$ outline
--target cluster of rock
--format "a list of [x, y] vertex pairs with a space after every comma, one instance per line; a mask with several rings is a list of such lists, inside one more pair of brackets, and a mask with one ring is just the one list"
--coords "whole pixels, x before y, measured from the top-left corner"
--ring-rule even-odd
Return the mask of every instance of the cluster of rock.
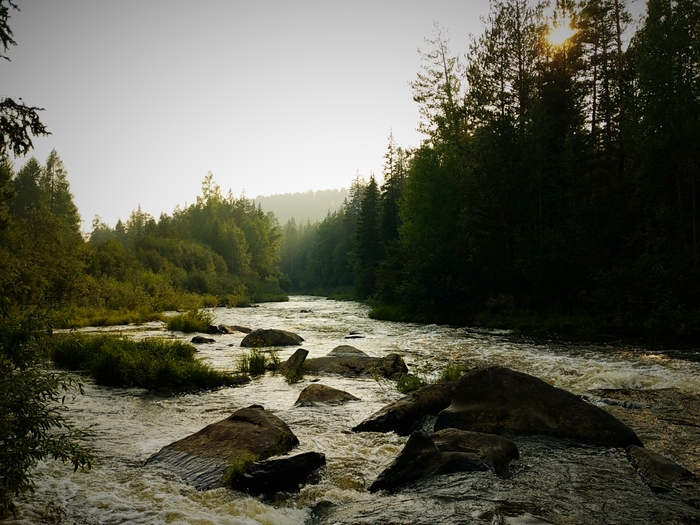
[[[394, 491], [420, 479], [444, 473], [487, 470], [508, 478], [510, 460], [519, 458], [517, 444], [500, 436], [543, 435], [597, 446], [626, 448], [629, 460], [645, 482], [655, 491], [669, 491], [676, 481], [694, 476], [688, 470], [645, 448], [635, 432], [606, 411], [569, 392], [552, 386], [538, 378], [502, 367], [488, 367], [467, 372], [456, 384], [429, 385], [384, 408], [355, 427], [354, 431], [394, 432], [410, 436], [406, 446], [394, 462], [379, 476], [370, 489]], [[420, 430], [423, 419], [435, 416], [434, 432], [431, 436]]]
[[[299, 440], [289, 428], [285, 422], [259, 405], [252, 405], [235, 412], [226, 419], [211, 424], [196, 433], [165, 446], [147, 460], [146, 464], [161, 464], [178, 473], [185, 482], [203, 490], [222, 486], [224, 478], [228, 478], [227, 485], [234, 489], [253, 494], [273, 494], [280, 491], [298, 490], [299, 484], [316, 470], [325, 464], [325, 455], [314, 452], [276, 459], [267, 458], [287, 453], [299, 444]], [[237, 465], [239, 472], [231, 473], [230, 469]]]
[[[409, 437], [404, 448], [392, 464], [379, 475], [369, 488], [371, 492], [382, 490], [393, 492], [428, 477], [457, 472], [490, 472], [505, 478], [510, 477], [510, 462], [519, 458], [517, 436], [540, 435], [597, 446], [626, 448], [629, 461], [653, 491], [668, 491], [677, 480], [693, 477], [688, 470], [645, 448], [635, 432], [608, 412], [567, 391], [552, 386], [538, 378], [502, 367], [486, 367], [468, 372], [457, 382], [428, 385], [385, 407], [352, 429], [356, 432], [392, 432]], [[149, 459], [147, 463], [162, 463], [177, 471], [185, 481], [203, 489], [220, 486], [225, 476], [229, 487], [249, 493], [270, 495], [280, 491], [294, 491], [325, 463], [325, 455], [315, 452], [272, 458], [290, 452], [299, 442], [284, 422], [260, 406], [254, 405], [236, 412], [226, 419], [208, 426], [195, 434], [167, 446]], [[372, 357], [354, 347], [344, 345], [335, 348], [327, 356], [308, 359], [308, 351], [300, 348], [279, 368], [285, 373], [339, 374], [347, 377], [380, 376], [395, 379], [409, 371], [397, 353], [381, 358]], [[304, 340], [296, 334], [279, 330], [250, 330], [240, 346], [246, 347], [298, 345]], [[322, 403], [339, 403], [358, 400], [355, 396], [320, 384], [312, 384], [302, 391], [295, 404], [301, 406]], [[231, 474], [232, 465], [238, 465], [238, 471]]]

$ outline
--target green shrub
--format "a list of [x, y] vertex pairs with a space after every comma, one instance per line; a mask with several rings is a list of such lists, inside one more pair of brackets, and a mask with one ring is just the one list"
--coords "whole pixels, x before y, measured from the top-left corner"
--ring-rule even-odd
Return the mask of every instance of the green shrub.
[[222, 479], [224, 485], [229, 487], [236, 483], [241, 476], [243, 476], [250, 466], [259, 460], [259, 456], [253, 453], [244, 451], [234, 456], [230, 461], [229, 465]]
[[50, 346], [50, 355], [57, 366], [77, 370], [86, 370], [98, 385], [120, 387], [139, 387], [154, 391], [181, 392], [216, 388], [221, 386], [237, 384], [240, 379], [228, 373], [216, 371], [195, 358], [196, 350], [194, 346], [184, 342], [152, 338], [136, 341], [121, 336], [77, 334], [68, 334], [54, 337]]
[[89, 326], [111, 326], [133, 324], [142, 324], [149, 321], [164, 320], [162, 313], [146, 309], [132, 310], [121, 309], [115, 310], [97, 307], [79, 307], [73, 306], [58, 311], [53, 315], [54, 325], [55, 328], [77, 328]]
[[167, 329], [173, 331], [179, 331], [187, 333], [198, 332], [206, 332], [209, 327], [213, 324], [213, 315], [211, 312], [204, 310], [197, 310], [195, 309], [169, 318], [167, 322]]
[[416, 390], [420, 388], [425, 385], [425, 381], [419, 377], [413, 375], [407, 374], [399, 377], [396, 381], [396, 386], [398, 391], [402, 393], [407, 394]]
[[448, 365], [442, 372], [438, 381], [441, 382], [448, 382], [455, 381], [459, 380], [466, 370], [463, 365]]
[[368, 315], [371, 319], [377, 320], [394, 321], [406, 322], [410, 320], [409, 316], [406, 313], [403, 308], [395, 306], [382, 304], [376, 306], [371, 309]]
[[273, 362], [273, 358], [267, 355], [256, 348], [254, 348], [247, 354], [240, 356], [238, 363], [238, 369], [239, 373], [249, 375], [252, 377], [263, 375]]

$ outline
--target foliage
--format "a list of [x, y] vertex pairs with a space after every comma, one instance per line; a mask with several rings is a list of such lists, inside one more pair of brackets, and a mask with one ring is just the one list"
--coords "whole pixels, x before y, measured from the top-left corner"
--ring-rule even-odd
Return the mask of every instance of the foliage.
[[230, 374], [213, 370], [195, 357], [196, 351], [194, 346], [185, 342], [151, 338], [137, 341], [121, 336], [72, 333], [53, 337], [50, 349], [51, 356], [57, 366], [77, 370], [87, 371], [97, 384], [115, 387], [138, 387], [161, 392], [182, 392], [216, 388], [237, 383], [236, 378]]
[[168, 318], [167, 323], [168, 330], [186, 332], [184, 333], [201, 332], [206, 332], [213, 323], [214, 318], [212, 312], [205, 310], [191, 310], [185, 313], [176, 315]]
[[[68, 292], [75, 279], [78, 260], [75, 253], [76, 232], [61, 213], [67, 209], [36, 210], [36, 221], [30, 224], [11, 214], [11, 202], [15, 192], [11, 185], [14, 174], [9, 158], [10, 152], [17, 156], [26, 154], [32, 148], [32, 135], [44, 135], [48, 133], [38, 117], [39, 108], [18, 104], [9, 98], [0, 98], [0, 517], [15, 510], [14, 498], [34, 488], [31, 471], [38, 462], [49, 458], [71, 463], [75, 469], [91, 466], [91, 456], [81, 441], [83, 433], [74, 428], [66, 416], [64, 402], [66, 397], [83, 390], [67, 375], [47, 370], [44, 349], [45, 335], [50, 326], [48, 302], [59, 302]], [[0, 41], [4, 58], [9, 46], [15, 45], [9, 25], [10, 11], [18, 7], [10, 0], [0, 0]], [[53, 186], [55, 190], [67, 191], [67, 187]], [[50, 251], [55, 251], [55, 256], [49, 256]], [[72, 198], [66, 193], [67, 202]]]
[[404, 394], [407, 394], [425, 386], [425, 381], [421, 378], [417, 376], [409, 374], [406, 374], [401, 376], [396, 379], [396, 387], [398, 391]]
[[[700, 265], [697, 202], [700, 168], [700, 96], [697, 79], [700, 62], [697, 43], [699, 3], [648, 1], [646, 16], [627, 47], [624, 41], [631, 19], [624, 0], [556, 2], [553, 17], [548, 16], [550, 2], [519, 0], [493, 0], [481, 35], [474, 36], [463, 64], [450, 49], [447, 32], [438, 26], [420, 54], [423, 64], [412, 86], [426, 140], [407, 154], [389, 139], [378, 211], [375, 187], [361, 180], [339, 212], [305, 231], [291, 224], [283, 230], [284, 263], [294, 261], [293, 290], [311, 291], [355, 284], [355, 298], [370, 298], [374, 318], [574, 331], [623, 333], [630, 335], [697, 340], [700, 336]], [[571, 18], [576, 34], [557, 47], [546, 39], [553, 21]]]
[[222, 479], [223, 486], [233, 486], [241, 476], [243, 476], [252, 464], [260, 460], [259, 455], [245, 451], [243, 451], [238, 454], [234, 455], [229, 462], [228, 467]]
[[82, 441], [85, 434], [74, 427], [66, 417], [65, 398], [82, 392], [82, 386], [65, 374], [46, 370], [43, 347], [47, 339], [41, 329], [46, 326], [43, 314], [36, 310], [14, 311], [10, 317], [8, 308], [3, 308], [0, 324], [0, 424], [0, 516], [7, 511], [14, 511], [13, 499], [22, 493], [33, 490], [34, 485], [30, 472], [37, 462], [49, 458], [71, 463], [74, 469], [91, 466], [92, 458]]
[[440, 377], [438, 382], [451, 382], [459, 380], [466, 370], [463, 365], [456, 364], [446, 366], [441, 373]]
[[263, 375], [271, 367], [275, 367], [279, 364], [279, 360], [276, 355], [269, 355], [254, 347], [250, 352], [239, 357], [238, 364], [238, 370], [240, 374], [250, 375], [252, 377]]

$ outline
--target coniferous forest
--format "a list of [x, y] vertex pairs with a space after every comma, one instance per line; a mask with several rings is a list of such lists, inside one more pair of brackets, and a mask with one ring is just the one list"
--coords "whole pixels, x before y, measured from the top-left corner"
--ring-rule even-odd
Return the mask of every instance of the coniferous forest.
[[[473, 37], [469, 50], [451, 50], [447, 32], [437, 26], [421, 54], [423, 67], [411, 85], [420, 113], [419, 128], [427, 137], [418, 149], [401, 149], [390, 136], [384, 160], [383, 182], [355, 180], [343, 208], [313, 228], [283, 227], [282, 269], [299, 290], [345, 290], [374, 302], [373, 315], [382, 318], [590, 332], [689, 339], [700, 335], [700, 297], [697, 194], [700, 159], [700, 7], [696, 1], [649, 0], [647, 14], [636, 29], [623, 0], [559, 2], [553, 20], [549, 2], [493, 1], [481, 35]], [[575, 34], [559, 46], [549, 42], [550, 27], [570, 18]]]

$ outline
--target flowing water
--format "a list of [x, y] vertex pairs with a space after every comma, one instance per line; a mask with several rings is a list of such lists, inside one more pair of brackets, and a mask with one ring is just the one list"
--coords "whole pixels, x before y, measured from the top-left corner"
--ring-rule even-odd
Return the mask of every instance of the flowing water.
[[[314, 377], [289, 386], [281, 376], [269, 374], [244, 386], [172, 397], [159, 397], [137, 389], [119, 389], [96, 386], [83, 377], [86, 393], [69, 402], [70, 415], [80, 428], [89, 427], [96, 461], [91, 472], [75, 472], [55, 461], [39, 464], [36, 493], [19, 501], [19, 514], [5, 523], [156, 524], [448, 523], [525, 524], [700, 523], [698, 492], [659, 494], [651, 492], [627, 461], [624, 450], [584, 446], [538, 437], [516, 438], [522, 457], [511, 465], [512, 477], [504, 480], [490, 473], [466, 473], [443, 476], [412, 485], [397, 494], [370, 494], [366, 489], [401, 450], [407, 439], [394, 434], [352, 433], [351, 428], [385, 405], [401, 397], [391, 381], [321, 376], [322, 383], [351, 393], [362, 400], [334, 406], [295, 407], [293, 402]], [[534, 375], [580, 395], [596, 389], [593, 398], [635, 429], [646, 445], [695, 471], [700, 471], [700, 352], [689, 350], [679, 353], [611, 344], [592, 345], [530, 340], [505, 332], [369, 320], [366, 306], [311, 297], [292, 297], [288, 303], [263, 304], [253, 309], [214, 309], [217, 324], [284, 329], [300, 334], [310, 357], [321, 357], [340, 344], [351, 344], [377, 358], [392, 352], [401, 354], [412, 372], [434, 380], [447, 365], [499, 364]], [[315, 483], [303, 487], [300, 493], [267, 499], [255, 498], [222, 488], [201, 492], [181, 482], [175, 474], [144, 461], [164, 446], [252, 404], [261, 404], [287, 422], [301, 443], [297, 451], [324, 452], [328, 462]], [[239, 347], [242, 335], [221, 335], [214, 344], [199, 346], [200, 356], [217, 369], [236, 370], [237, 359], [248, 350]], [[191, 335], [166, 331], [160, 322], [140, 327], [112, 327], [137, 336], [191, 339]], [[627, 389], [623, 401], [600, 389]], [[278, 352], [283, 361], [295, 351], [295, 347]], [[363, 337], [347, 340], [350, 333], [358, 333]]]

